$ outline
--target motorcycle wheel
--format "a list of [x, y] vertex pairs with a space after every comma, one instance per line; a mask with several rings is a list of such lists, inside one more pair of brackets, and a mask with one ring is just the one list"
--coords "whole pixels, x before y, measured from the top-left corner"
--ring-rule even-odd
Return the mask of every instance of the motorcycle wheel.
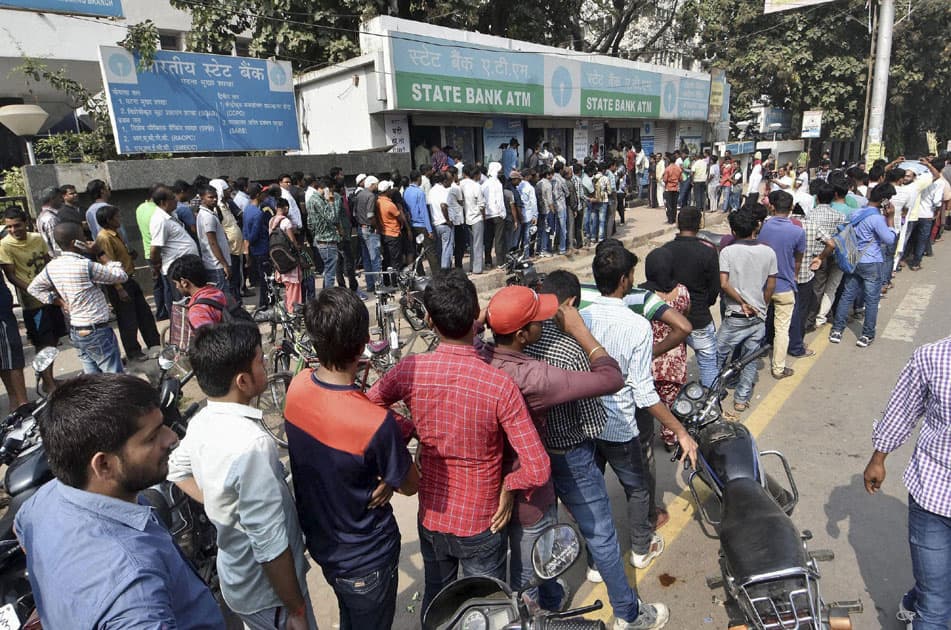
[[405, 320], [409, 323], [412, 330], [417, 331], [423, 330], [427, 327], [425, 320], [426, 310], [420, 299], [414, 295], [410, 295], [402, 302], [401, 307], [402, 314]]
[[262, 411], [261, 424], [279, 447], [287, 448], [283, 413], [286, 399], [287, 390], [293, 377], [290, 372], [282, 371], [268, 376], [265, 391], [258, 397], [255, 406]]

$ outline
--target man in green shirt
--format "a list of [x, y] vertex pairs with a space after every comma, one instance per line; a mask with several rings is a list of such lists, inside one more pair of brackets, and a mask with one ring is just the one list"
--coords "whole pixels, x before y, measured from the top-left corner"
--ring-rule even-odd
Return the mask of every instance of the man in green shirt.
[[328, 177], [322, 177], [317, 181], [316, 191], [306, 202], [308, 226], [313, 240], [313, 245], [323, 262], [323, 288], [333, 287], [335, 282], [338, 251], [338, 242], [342, 239], [343, 232], [335, 196], [332, 187], [332, 183]]
[[[164, 185], [160, 183], [155, 183], [150, 187], [147, 199], [136, 208], [136, 222], [140, 232], [143, 246], [142, 252], [151, 252], [151, 239], [150, 224], [153, 214], [158, 208], [151, 198], [157, 189]], [[171, 297], [171, 289], [166, 287], [162, 275], [153, 272], [153, 296], [155, 304], [155, 321], [167, 320], [169, 316]]]

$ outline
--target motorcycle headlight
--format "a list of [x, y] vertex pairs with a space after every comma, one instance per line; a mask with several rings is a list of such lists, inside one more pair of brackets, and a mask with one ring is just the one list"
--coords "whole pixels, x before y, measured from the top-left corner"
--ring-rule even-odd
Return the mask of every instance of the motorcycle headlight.
[[699, 400], [703, 397], [704, 393], [703, 387], [697, 382], [692, 382], [686, 386], [685, 390], [685, 395], [692, 400]]
[[460, 622], [458, 627], [462, 630], [488, 630], [489, 626], [488, 618], [486, 616], [480, 609], [474, 609], [465, 613]]
[[689, 400], [682, 398], [678, 398], [674, 403], [672, 410], [674, 414], [680, 417], [686, 417], [690, 416], [693, 410], [693, 405]]

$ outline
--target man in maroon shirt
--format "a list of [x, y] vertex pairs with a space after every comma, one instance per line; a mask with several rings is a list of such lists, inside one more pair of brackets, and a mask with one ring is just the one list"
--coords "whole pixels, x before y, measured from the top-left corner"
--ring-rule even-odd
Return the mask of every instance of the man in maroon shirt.
[[[498, 291], [490, 300], [487, 311], [488, 325], [493, 329], [494, 345], [483, 345], [480, 352], [489, 363], [512, 377], [522, 393], [540, 435], [544, 438], [546, 430], [546, 412], [553, 405], [617, 392], [625, 384], [619, 366], [589, 332], [577, 310], [569, 306], [560, 306], [556, 295], [539, 295], [527, 287], [511, 286]], [[532, 549], [539, 532], [558, 521], [554, 488], [550, 479], [546, 484], [529, 495], [517, 493], [515, 514], [509, 525], [510, 565], [510, 584], [514, 590], [522, 590], [533, 579]], [[590, 359], [590, 372], [577, 372], [558, 368], [524, 354], [524, 348], [542, 337], [542, 322], [556, 315], [559, 326], [576, 340]], [[566, 602], [568, 593], [564, 584], [548, 580], [527, 593], [545, 610], [560, 611]]]
[[[505, 528], [512, 514], [515, 493], [543, 487], [550, 480], [550, 462], [516, 384], [507, 374], [484, 363], [473, 346], [473, 328], [480, 309], [475, 287], [462, 270], [452, 270], [436, 276], [424, 292], [423, 302], [441, 342], [435, 352], [405, 357], [367, 393], [372, 402], [386, 406], [404, 400], [413, 418], [402, 426], [405, 434], [415, 433], [420, 443], [421, 482], [419, 488], [419, 535], [425, 578], [422, 612], [442, 588], [456, 580], [460, 566], [464, 576], [483, 575], [505, 580]], [[521, 461], [519, 469], [503, 475], [502, 462], [506, 441]]]

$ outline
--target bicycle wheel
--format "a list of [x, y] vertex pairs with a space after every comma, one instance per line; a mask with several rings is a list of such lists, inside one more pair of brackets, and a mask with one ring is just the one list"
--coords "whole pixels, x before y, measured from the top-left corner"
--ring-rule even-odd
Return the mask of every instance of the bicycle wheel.
[[287, 390], [294, 376], [289, 372], [278, 372], [268, 377], [265, 391], [259, 396], [255, 406], [262, 411], [261, 424], [278, 446], [286, 449], [287, 445], [283, 414]]

